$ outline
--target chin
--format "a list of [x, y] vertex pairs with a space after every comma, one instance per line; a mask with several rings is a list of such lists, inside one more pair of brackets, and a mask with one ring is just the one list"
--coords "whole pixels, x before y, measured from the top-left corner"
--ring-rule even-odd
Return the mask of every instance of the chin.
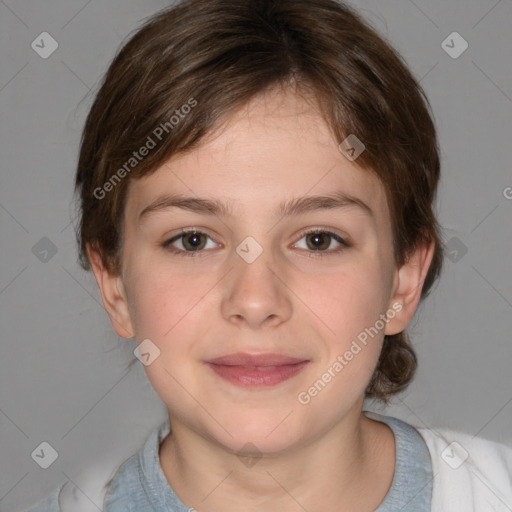
[[305, 433], [302, 429], [288, 421], [295, 413], [291, 413], [289, 418], [283, 421], [286, 415], [274, 415], [263, 418], [257, 416], [251, 419], [248, 418], [243, 422], [239, 420], [225, 425], [231, 436], [223, 430], [221, 432], [221, 437], [216, 439], [230, 451], [237, 454], [243, 452], [250, 456], [255, 456], [251, 452], [270, 454], [278, 454], [289, 449], [299, 441]]

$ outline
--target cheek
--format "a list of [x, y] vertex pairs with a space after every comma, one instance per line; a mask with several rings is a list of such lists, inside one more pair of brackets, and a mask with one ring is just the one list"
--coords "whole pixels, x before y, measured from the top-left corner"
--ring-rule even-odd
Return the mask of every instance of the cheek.
[[132, 289], [132, 303], [131, 312], [135, 319], [134, 326], [137, 339], [151, 338], [158, 344], [171, 337], [175, 331], [186, 318], [187, 322], [194, 314], [194, 310], [199, 304], [200, 299], [208, 290], [209, 280], [194, 276], [181, 275], [166, 269], [165, 267], [154, 265], [151, 270], [146, 269], [137, 275], [140, 276]]
[[386, 288], [381, 271], [376, 265], [367, 264], [363, 260], [347, 266], [341, 272], [306, 277], [301, 287], [305, 304], [330, 328], [331, 334], [343, 341], [348, 336], [355, 336], [360, 331], [374, 324], [386, 307]]
[[322, 401], [339, 400], [342, 395], [347, 399], [358, 396], [363, 393], [377, 363], [382, 344], [385, 324], [379, 316], [386, 311], [386, 286], [379, 266], [361, 259], [341, 272], [308, 278], [308, 287], [302, 288], [304, 301], [316, 314], [320, 322], [329, 328], [321, 330], [327, 333], [324, 340], [326, 350], [321, 359], [316, 378], [320, 380], [319, 387], [328, 383], [331, 392], [324, 393]]
[[187, 383], [187, 388], [196, 397], [201, 391], [194, 389], [194, 377], [192, 365], [183, 363], [190, 363], [190, 358], [196, 344], [200, 344], [205, 313], [202, 309], [205, 303], [201, 298], [206, 296], [214, 284], [206, 276], [180, 275], [161, 266], [153, 271], [145, 271], [132, 290], [134, 299], [132, 315], [136, 318], [134, 326], [136, 337], [139, 343], [149, 338], [160, 351], [158, 358], [144, 369], [153, 387], [167, 407], [177, 411], [194, 405], [183, 398], [183, 390], [180, 383]]

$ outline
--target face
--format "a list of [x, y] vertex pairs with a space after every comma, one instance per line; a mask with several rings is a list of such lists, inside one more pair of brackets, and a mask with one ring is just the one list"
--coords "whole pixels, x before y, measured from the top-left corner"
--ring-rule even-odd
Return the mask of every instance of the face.
[[393, 260], [390, 218], [383, 186], [373, 174], [359, 168], [341, 153], [325, 122], [311, 103], [296, 95], [272, 93], [257, 97], [192, 153], [175, 156], [152, 175], [130, 183], [125, 212], [122, 270], [118, 283], [127, 313], [117, 317], [139, 343], [148, 338], [161, 354], [144, 370], [174, 421], [234, 452], [250, 441], [262, 452], [275, 453], [304, 444], [328, 431], [350, 414], [360, 413], [364, 391], [375, 368], [384, 336], [403, 329], [397, 306], [397, 271]]

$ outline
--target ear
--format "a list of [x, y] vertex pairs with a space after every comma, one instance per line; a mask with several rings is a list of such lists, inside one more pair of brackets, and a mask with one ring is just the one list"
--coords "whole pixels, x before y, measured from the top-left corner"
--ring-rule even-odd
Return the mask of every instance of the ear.
[[421, 298], [421, 291], [433, 257], [435, 248], [435, 242], [423, 243], [418, 246], [407, 262], [402, 265], [395, 274], [393, 293], [389, 305], [389, 310], [396, 312], [394, 317], [388, 316], [389, 320], [386, 326], [385, 335], [393, 335], [401, 332], [407, 327], [415, 312]]
[[106, 311], [117, 334], [124, 338], [130, 338], [134, 336], [134, 331], [130, 317], [128, 304], [121, 276], [112, 274], [108, 270], [104, 265], [99, 252], [87, 244], [87, 252], [95, 278], [101, 293], [102, 301]]

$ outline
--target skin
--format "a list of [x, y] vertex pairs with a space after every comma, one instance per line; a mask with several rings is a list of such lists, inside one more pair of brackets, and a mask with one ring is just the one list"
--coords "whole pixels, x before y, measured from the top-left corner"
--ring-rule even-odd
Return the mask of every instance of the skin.
[[[160, 350], [160, 356], [144, 370], [168, 410], [172, 433], [160, 445], [160, 460], [165, 476], [181, 501], [200, 512], [279, 510], [285, 512], [309, 510], [371, 512], [380, 505], [391, 485], [396, 460], [393, 432], [385, 425], [362, 415], [364, 391], [376, 366], [384, 335], [404, 331], [418, 305], [422, 286], [433, 255], [433, 245], [421, 245], [401, 269], [393, 261], [390, 217], [383, 186], [374, 175], [346, 159], [314, 103], [292, 92], [270, 91], [253, 99], [190, 153], [174, 156], [152, 175], [130, 183], [125, 211], [121, 274], [109, 274], [95, 250], [88, 251], [103, 302], [118, 335], [138, 341], [149, 338]], [[242, 389], [218, 377], [203, 361], [236, 352], [284, 354], [311, 361], [298, 375], [273, 387]], [[324, 374], [339, 355], [343, 355], [358, 335], [396, 304], [402, 309], [306, 406], [296, 398]], [[276, 213], [280, 202], [312, 195], [330, 195], [340, 190], [365, 202], [373, 212], [372, 217], [356, 206], [317, 210], [284, 217]], [[175, 207], [153, 211], [139, 219], [140, 212], [163, 193], [222, 200], [231, 204], [232, 215], [198, 213]], [[180, 234], [180, 228], [194, 228], [206, 234], [207, 246], [190, 257], [180, 237], [170, 245], [186, 256], [175, 254], [161, 245]], [[346, 248], [329, 236], [320, 252], [302, 231], [314, 228], [331, 231], [350, 243]], [[234, 249], [248, 236], [254, 238], [264, 251], [253, 263], [246, 263]], [[262, 457], [251, 465], [255, 449]]]

